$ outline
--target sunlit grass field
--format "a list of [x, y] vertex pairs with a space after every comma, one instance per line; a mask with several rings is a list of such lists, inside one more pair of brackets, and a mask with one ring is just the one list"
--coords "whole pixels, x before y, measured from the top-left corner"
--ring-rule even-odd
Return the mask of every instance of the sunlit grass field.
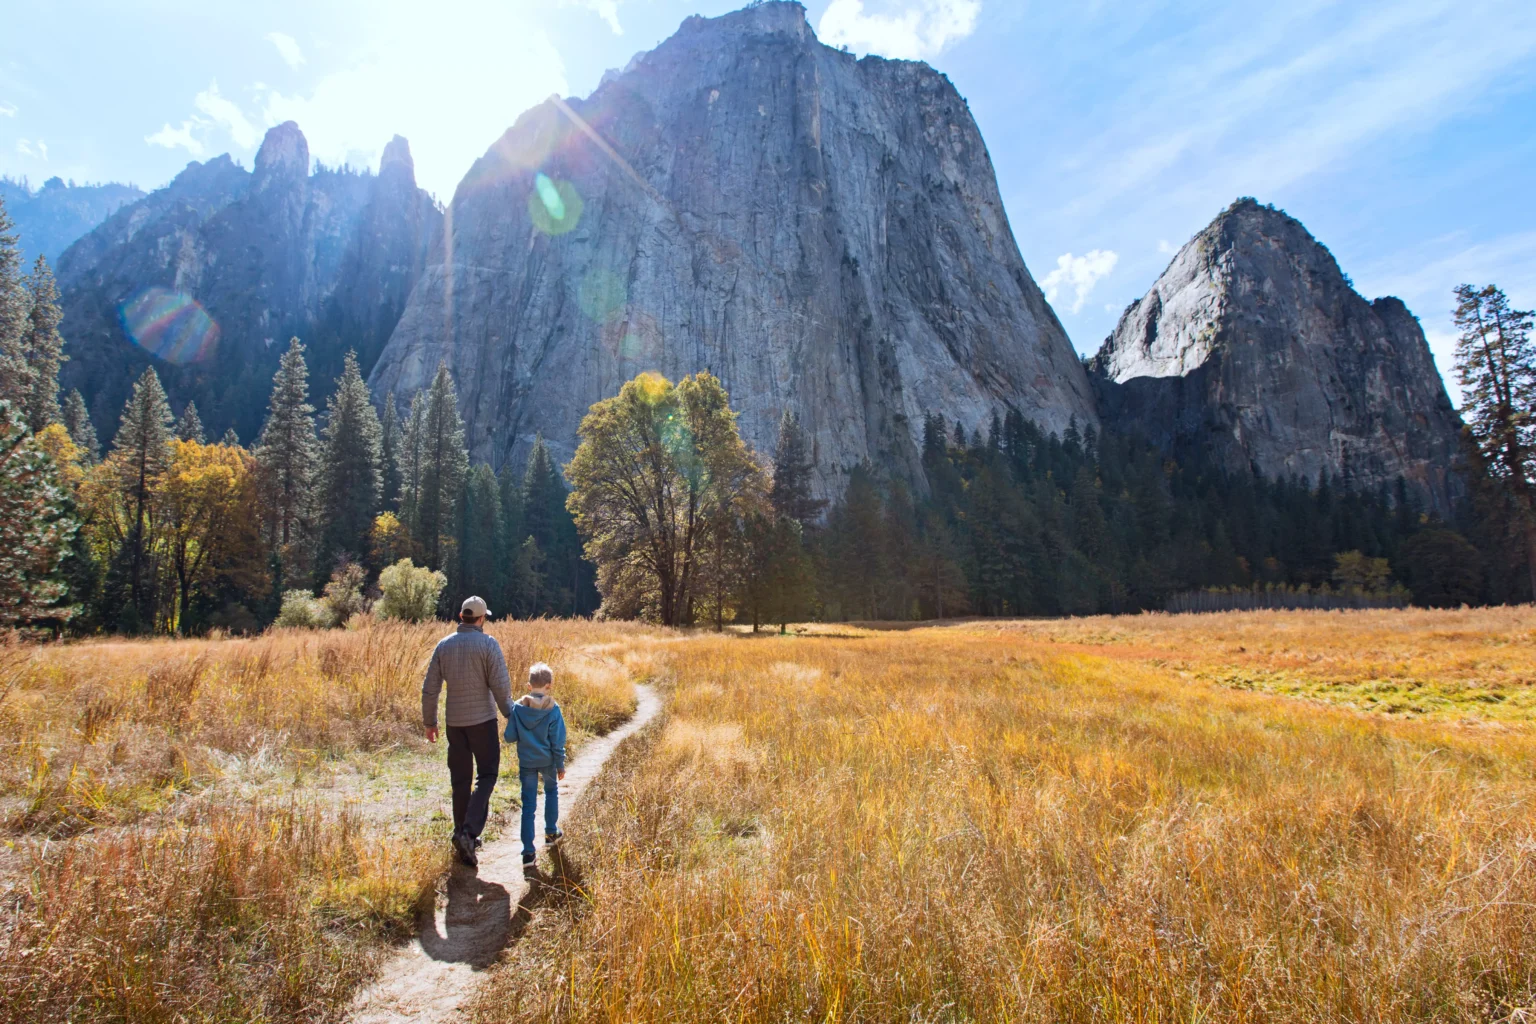
[[[672, 632], [622, 624], [539, 622], [495, 626], [512, 668], [548, 659], [577, 738], [607, 729], [631, 713], [631, 680], [652, 680], [666, 695], [664, 718], [624, 746], [568, 826], [568, 857], [585, 879], [581, 898], [546, 906], [485, 980], [473, 1013], [479, 1021], [1521, 1020], [1536, 991], [1536, 609], [1447, 612], [1268, 613], [955, 623], [924, 627], [808, 625], [787, 636]], [[279, 631], [251, 640], [105, 642], [31, 648], [7, 655], [0, 728], [0, 1021], [303, 1021], [336, 1019], [446, 869], [444, 752], [418, 737], [420, 669], [447, 625], [400, 626], [361, 620], [342, 632]]]
[[[477, 1003], [478, 1021], [1226, 1021], [1523, 1020], [1536, 997], [1536, 735], [1527, 723], [1536, 676], [1535, 614], [1525, 611], [1300, 613], [963, 624], [912, 630], [807, 627], [803, 636], [698, 637], [664, 647], [670, 714], [607, 787], [571, 843], [571, 856], [593, 865], [590, 902], [556, 912], [514, 951]], [[1405, 707], [1366, 699], [1385, 683], [1407, 694]]]

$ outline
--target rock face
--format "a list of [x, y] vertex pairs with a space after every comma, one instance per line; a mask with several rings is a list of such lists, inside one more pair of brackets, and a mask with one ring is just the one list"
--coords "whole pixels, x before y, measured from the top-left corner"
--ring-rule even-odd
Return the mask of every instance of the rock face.
[[0, 196], [16, 226], [24, 262], [29, 269], [38, 254], [44, 256], [51, 265], [55, 265], [66, 248], [123, 206], [143, 198], [144, 193], [135, 186], [113, 183], [78, 186], [53, 176], [45, 181], [41, 189], [34, 192], [23, 183], [8, 179], [0, 179]]
[[278, 356], [294, 334], [309, 345], [311, 376], [319, 394], [327, 393], [347, 348], [356, 348], [366, 370], [388, 340], [442, 220], [428, 194], [416, 188], [408, 145], [398, 137], [391, 143], [378, 175], [320, 168], [311, 175], [307, 142], [292, 121], [269, 130], [249, 173], [225, 156], [190, 165], [167, 186], [122, 209], [66, 251], [58, 266], [68, 355], [62, 384], [82, 388], [102, 437], [111, 435], [134, 378], [151, 362], [159, 370], [176, 409], [192, 398], [213, 437], [232, 424], [248, 442], [259, 428]]
[[919, 441], [924, 414], [937, 413], [975, 428], [1010, 406], [1051, 430], [1096, 422], [1091, 385], [1065, 334], [1022, 261], [1003, 209], [988, 152], [964, 101], [946, 78], [924, 64], [853, 57], [818, 43], [797, 3], [769, 2], [719, 18], [689, 18], [671, 39], [610, 76], [586, 101], [551, 101], [526, 113], [469, 171], [448, 210], [443, 237], [370, 379], [376, 395], [422, 390], [442, 360], [455, 374], [473, 458], [499, 465], [519, 458], [539, 432], [562, 457], [573, 452], [578, 423], [589, 407], [641, 371], [657, 370], [673, 378], [708, 368], [727, 385], [748, 442], [770, 455], [782, 409], [794, 408], [816, 443], [822, 493], [841, 489], [840, 477], [863, 458], [920, 483]]
[[1393, 485], [1401, 477], [1428, 507], [1444, 513], [1464, 488], [1454, 469], [1460, 424], [1417, 321], [1396, 297], [1368, 302], [1354, 291], [1329, 252], [1289, 215], [1246, 198], [1237, 202], [1181, 249], [1147, 295], [1130, 306], [1092, 363], [1101, 395], [1101, 414], [1109, 427], [1137, 431], [1175, 454], [1211, 458], [1228, 470], [1319, 481], [1323, 474], [1362, 490]]

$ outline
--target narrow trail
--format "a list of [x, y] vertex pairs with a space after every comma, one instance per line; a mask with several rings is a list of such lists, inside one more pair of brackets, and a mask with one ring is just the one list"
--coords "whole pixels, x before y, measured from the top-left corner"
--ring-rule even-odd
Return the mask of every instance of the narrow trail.
[[[396, 1024], [455, 1020], [479, 983], [479, 972], [494, 963], [503, 949], [519, 937], [530, 916], [525, 903], [532, 887], [521, 866], [521, 840], [513, 828], [504, 837], [481, 848], [478, 870], [455, 863], [448, 878], [446, 902], [441, 899], [418, 920], [417, 936], [393, 955], [372, 984], [358, 992], [346, 1019], [354, 1024]], [[567, 767], [566, 778], [558, 784], [562, 820], [576, 808], [584, 792], [619, 745], [653, 719], [662, 707], [660, 697], [652, 687], [636, 683], [637, 709], [624, 725], [589, 742]], [[536, 875], [531, 884], [548, 884]], [[558, 849], [551, 854], [559, 861]]]

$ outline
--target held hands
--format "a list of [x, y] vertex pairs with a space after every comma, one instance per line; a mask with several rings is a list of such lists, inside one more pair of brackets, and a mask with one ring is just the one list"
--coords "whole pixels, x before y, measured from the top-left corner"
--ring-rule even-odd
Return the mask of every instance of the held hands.
[[426, 739], [431, 743], [436, 743], [438, 738], [438, 729], [435, 727], [426, 727], [425, 732]]

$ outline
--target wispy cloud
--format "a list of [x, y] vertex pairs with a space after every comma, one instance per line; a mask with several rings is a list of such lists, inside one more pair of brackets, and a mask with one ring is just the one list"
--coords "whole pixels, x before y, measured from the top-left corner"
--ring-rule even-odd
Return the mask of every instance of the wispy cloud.
[[218, 145], [216, 131], [220, 130], [238, 149], [249, 150], [259, 142], [262, 132], [233, 101], [222, 95], [216, 80], [192, 99], [196, 113], [174, 128], [168, 121], [159, 131], [145, 136], [145, 143], [170, 149], [182, 148], [195, 157], [201, 157], [210, 150], [210, 144]]
[[46, 161], [48, 152], [47, 144], [41, 140], [32, 140], [21, 138], [17, 140], [16, 151], [22, 155]]
[[213, 126], [224, 128], [238, 148], [249, 149], [260, 141], [262, 133], [246, 116], [235, 103], [221, 95], [216, 81], [211, 83], [208, 89], [201, 92], [194, 98], [194, 105]]
[[1078, 258], [1069, 252], [1058, 257], [1056, 269], [1047, 274], [1041, 283], [1048, 302], [1054, 303], [1063, 289], [1069, 287], [1075, 292], [1070, 311], [1075, 314], [1081, 312], [1096, 283], [1111, 273], [1118, 262], [1118, 255], [1115, 251], [1095, 249]]
[[4, 102], [0, 102], [0, 116], [9, 117], [14, 118], [20, 110], [13, 104]]
[[623, 35], [623, 29], [619, 21], [618, 14], [619, 0], [561, 0], [560, 6], [564, 7], [575, 6], [590, 10], [597, 14], [608, 26], [615, 35]]
[[161, 130], [145, 136], [145, 143], [169, 149], [183, 148], [193, 157], [201, 157], [206, 151], [204, 145], [193, 133], [194, 122], [190, 120], [183, 122], [180, 127], [173, 128], [169, 123], [164, 124]]
[[1157, 245], [1157, 253], [1165, 255], [1174, 255], [1178, 251], [1177, 247], [1165, 239], [1160, 239]]
[[980, 0], [875, 0], [876, 11], [866, 11], [864, 0], [832, 0], [820, 19], [817, 32], [822, 41], [833, 46], [846, 46], [856, 51], [903, 59], [927, 59], [939, 54], [950, 44], [971, 35], [975, 30], [981, 7]]
[[274, 46], [281, 57], [290, 68], [297, 68], [306, 62], [305, 56], [298, 42], [291, 36], [285, 33], [274, 31], [267, 34], [264, 38]]

